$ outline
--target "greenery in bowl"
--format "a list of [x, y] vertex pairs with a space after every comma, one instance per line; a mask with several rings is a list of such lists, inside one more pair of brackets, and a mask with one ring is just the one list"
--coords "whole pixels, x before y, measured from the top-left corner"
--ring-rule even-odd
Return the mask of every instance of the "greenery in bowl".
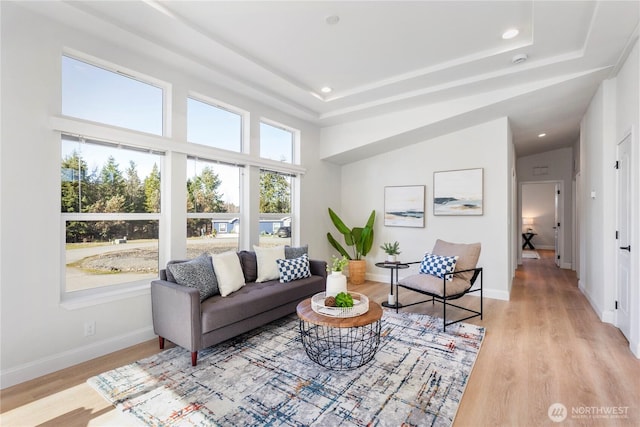
[[335, 298], [335, 302], [337, 307], [353, 307], [354, 305], [353, 299], [351, 295], [349, 293], [341, 292], [337, 294]]

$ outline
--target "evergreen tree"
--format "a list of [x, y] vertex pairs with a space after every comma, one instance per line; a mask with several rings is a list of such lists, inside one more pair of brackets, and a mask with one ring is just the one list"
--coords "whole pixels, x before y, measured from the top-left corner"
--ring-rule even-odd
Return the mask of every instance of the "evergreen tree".
[[159, 169], [156, 163], [154, 163], [152, 170], [148, 177], [145, 178], [144, 183], [144, 191], [145, 201], [144, 203], [146, 212], [151, 213], [156, 213], [160, 212], [161, 200], [161, 178]]
[[98, 191], [100, 200], [107, 200], [114, 196], [125, 194], [125, 180], [120, 169], [113, 156], [109, 156], [107, 163], [103, 166], [99, 176]]
[[225, 204], [222, 199], [223, 195], [217, 192], [221, 182], [219, 176], [209, 167], [205, 167], [200, 175], [195, 176], [194, 178], [187, 181], [187, 191], [188, 193], [187, 208], [189, 212], [199, 212], [204, 213], [221, 212], [225, 212]]
[[83, 207], [80, 202], [81, 193], [87, 186], [87, 166], [86, 162], [82, 160], [75, 150], [72, 154], [64, 158], [61, 163], [61, 212], [80, 212]]
[[275, 172], [263, 171], [260, 177], [260, 213], [290, 213], [291, 207], [290, 200], [291, 200], [289, 179], [287, 176]]
[[129, 167], [126, 171], [126, 177], [124, 191], [126, 212], [131, 212], [136, 213], [145, 212], [145, 191], [137, 172], [135, 162], [131, 161], [130, 160]]

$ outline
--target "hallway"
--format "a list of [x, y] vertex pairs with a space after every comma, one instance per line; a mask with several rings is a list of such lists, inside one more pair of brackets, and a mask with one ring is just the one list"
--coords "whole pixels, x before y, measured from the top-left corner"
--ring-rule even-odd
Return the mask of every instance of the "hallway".
[[632, 355], [627, 341], [618, 329], [599, 320], [587, 300], [578, 288], [575, 272], [555, 267], [552, 250], [540, 250], [541, 259], [524, 259], [516, 274], [509, 302], [487, 300], [484, 323], [487, 329], [487, 335], [459, 410], [455, 426], [487, 426], [494, 425], [527, 426], [553, 425], [547, 413], [551, 404], [562, 403], [567, 409], [567, 418], [561, 425], [640, 425], [640, 361]]

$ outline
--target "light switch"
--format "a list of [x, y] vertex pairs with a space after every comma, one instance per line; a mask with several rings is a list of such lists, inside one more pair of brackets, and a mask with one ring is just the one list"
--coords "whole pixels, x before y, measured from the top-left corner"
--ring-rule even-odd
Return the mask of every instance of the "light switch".
[[591, 198], [594, 199], [596, 198], [596, 193], [595, 191], [591, 191]]

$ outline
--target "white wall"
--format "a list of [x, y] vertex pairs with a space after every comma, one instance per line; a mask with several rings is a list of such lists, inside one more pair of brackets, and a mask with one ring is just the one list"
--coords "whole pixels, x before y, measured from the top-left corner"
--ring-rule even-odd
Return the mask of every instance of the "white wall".
[[[329, 249], [324, 235], [329, 225], [326, 213], [316, 206], [339, 206], [340, 167], [318, 160], [319, 131], [317, 127], [213, 85], [185, 75], [178, 62], [172, 67], [128, 50], [129, 45], [143, 45], [147, 42], [132, 39], [120, 45], [97, 39], [28, 11], [16, 3], [1, 2], [2, 76], [0, 170], [1, 240], [0, 245], [1, 339], [1, 386], [4, 387], [152, 338], [151, 311], [148, 290], [141, 295], [71, 310], [60, 306], [60, 285], [62, 252], [60, 210], [60, 135], [50, 129], [50, 116], [59, 115], [61, 106], [60, 65], [63, 48], [68, 47], [171, 83], [173, 91], [172, 143], [186, 143], [186, 99], [189, 89], [222, 100], [250, 112], [253, 125], [262, 116], [302, 130], [301, 163], [308, 171], [301, 179], [301, 224], [300, 243], [309, 243], [312, 258], [328, 259]], [[96, 335], [84, 338], [83, 323], [88, 320], [96, 321]], [[177, 244], [167, 251], [171, 257], [184, 252], [184, 245]], [[132, 37], [115, 30], [106, 36], [120, 40]], [[183, 210], [185, 199], [171, 202], [172, 210]], [[180, 162], [179, 155], [171, 160]], [[176, 242], [185, 240], [174, 236]]]
[[[603, 82], [593, 99], [581, 123], [580, 164], [581, 185], [578, 210], [580, 217], [580, 275], [579, 286], [602, 321], [616, 324], [615, 301], [618, 293], [615, 284], [617, 242], [615, 238], [616, 222], [616, 175], [613, 167], [616, 157], [616, 145], [629, 131], [633, 129], [632, 150], [632, 194], [631, 248], [640, 246], [639, 220], [640, 216], [640, 149], [638, 142], [640, 77], [638, 50], [637, 41], [615, 79]], [[630, 348], [640, 358], [640, 251], [631, 251], [631, 327]]]
[[[561, 245], [560, 249], [561, 263], [562, 268], [572, 268], [573, 217], [571, 208], [573, 203], [572, 187], [573, 179], [573, 151], [572, 147], [567, 147], [533, 155], [517, 158], [517, 170], [519, 183], [562, 181], [562, 193], [560, 198], [563, 212], [561, 220]], [[546, 167], [546, 175], [535, 175], [534, 168]], [[545, 239], [544, 246], [553, 248], [554, 243]], [[543, 235], [533, 238], [540, 242]], [[540, 230], [546, 232], [552, 232], [552, 230]], [[526, 217], [523, 212], [520, 217]], [[524, 200], [521, 194], [520, 201]], [[539, 173], [540, 169], [535, 172]]]
[[[348, 226], [363, 225], [372, 209], [377, 211], [374, 248], [366, 258], [368, 279], [389, 283], [388, 271], [375, 267], [375, 263], [384, 259], [384, 252], [378, 247], [385, 241], [399, 241], [402, 253], [399, 258], [403, 261], [421, 260], [425, 252], [430, 251], [438, 238], [461, 243], [482, 242], [482, 251], [479, 265], [484, 267], [484, 281], [485, 297], [508, 300], [513, 271], [510, 250], [511, 211], [509, 203], [513, 162], [510, 156], [511, 142], [508, 121], [505, 117], [430, 140], [417, 142], [410, 146], [345, 165], [342, 169], [342, 210], [338, 212]], [[433, 216], [433, 172], [470, 168], [484, 168], [484, 214], [480, 216]], [[426, 227], [420, 228], [385, 227], [383, 219], [384, 203], [384, 186], [426, 185]]]
[[522, 186], [522, 218], [531, 218], [535, 221], [532, 226], [523, 225], [523, 232], [530, 227], [536, 235], [530, 240], [537, 249], [554, 249], [555, 245], [555, 231], [553, 228], [555, 224], [555, 184], [551, 183], [524, 183]]

